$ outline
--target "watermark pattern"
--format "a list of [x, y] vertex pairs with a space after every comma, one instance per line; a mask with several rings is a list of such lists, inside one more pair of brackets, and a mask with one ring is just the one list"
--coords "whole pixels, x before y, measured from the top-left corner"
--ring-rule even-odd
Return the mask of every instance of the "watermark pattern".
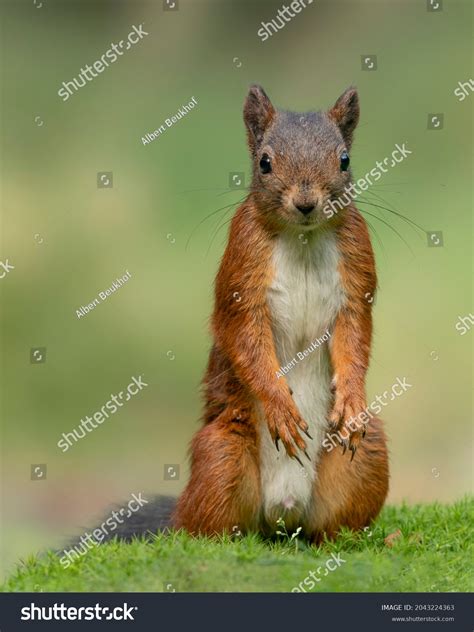
[[113, 172], [98, 172], [97, 175], [97, 188], [113, 188]]
[[303, 360], [307, 357], [325, 342], [327, 342], [331, 335], [328, 329], [322, 337], [317, 339], [311, 343], [311, 345], [302, 351], [297, 353], [297, 355], [289, 362], [285, 366], [281, 366], [279, 370], [276, 371], [276, 376], [278, 379], [289, 373], [291, 369], [295, 367], [298, 362]]
[[46, 355], [47, 347], [34, 347], [30, 349], [30, 364], [40, 364], [46, 362]]
[[185, 116], [197, 105], [197, 101], [194, 96], [193, 96], [187, 104], [180, 107], [177, 113], [169, 118], [165, 118], [164, 124], [161, 125], [156, 129], [153, 132], [147, 133], [141, 138], [142, 144], [145, 145], [150, 143], [157, 138], [166, 131], [166, 128], [169, 128], [176, 123]]
[[[124, 405], [123, 401], [124, 392], [120, 391], [118, 395], [111, 394], [111, 399], [106, 402], [102, 407], [90, 416], [81, 419], [80, 424], [70, 432], [62, 434], [62, 438], [58, 441], [57, 446], [64, 452], [68, 451], [70, 447], [86, 436], [86, 433], [90, 433], [116, 412]], [[127, 387], [125, 401], [129, 401], [132, 397], [136, 395], [144, 388], [149, 385], [142, 381], [142, 375], [137, 378], [132, 376], [132, 381]], [[97, 422], [97, 426], [94, 422]]]
[[9, 272], [15, 268], [16, 267], [10, 264], [9, 263], [7, 258], [5, 262], [1, 261], [0, 263], [0, 267], [4, 269], [2, 273], [0, 273], [0, 279], [3, 279]]
[[92, 302], [87, 305], [83, 305], [78, 309], [76, 309], [76, 314], [78, 319], [82, 318], [100, 304], [99, 298], [103, 302], [116, 291], [122, 287], [131, 277], [131, 275], [127, 269], [125, 275], [116, 279], [110, 287], [104, 290], [99, 292], [98, 297], [94, 298]]
[[322, 581], [321, 574], [323, 577], [328, 576], [329, 572], [333, 572], [347, 561], [342, 558], [340, 553], [331, 553], [331, 557], [325, 562], [324, 566], [320, 566], [315, 570], [311, 570], [303, 580], [296, 586], [292, 588], [291, 592], [301, 592], [305, 593], [308, 592], [303, 586], [311, 590], [317, 585], [316, 584]]
[[470, 313], [465, 316], [459, 316], [458, 321], [455, 326], [456, 330], [460, 331], [460, 335], [465, 335], [471, 328], [474, 324], [474, 315]]
[[289, 7], [284, 4], [282, 6], [277, 12], [277, 16], [267, 23], [261, 21], [261, 28], [257, 31], [257, 35], [260, 37], [262, 42], [264, 42], [275, 33], [284, 28], [289, 21], [302, 11], [307, 5], [312, 4], [314, 0], [294, 0], [291, 3], [291, 8], [296, 14], [292, 13]]
[[42, 480], [46, 480], [47, 476], [47, 464], [31, 464], [30, 475], [30, 479], [35, 481]]
[[427, 234], [427, 243], [428, 247], [444, 247], [443, 232], [441, 231], [427, 231], [426, 236]]
[[240, 189], [245, 187], [245, 176], [244, 172], [229, 172], [228, 185], [230, 189]]
[[430, 130], [442, 130], [444, 127], [444, 113], [429, 113], [428, 116], [427, 128]]
[[21, 607], [21, 621], [59, 621], [63, 622], [68, 621], [113, 621], [135, 621], [134, 617], [132, 613], [138, 610], [138, 606], [130, 606], [125, 601], [122, 606], [117, 606], [112, 609], [108, 606], [101, 606], [98, 602], [93, 606], [66, 606], [65, 602], [59, 603], [55, 602], [52, 606], [38, 606], [33, 602], [28, 606]]
[[[474, 92], [474, 79], [468, 79], [467, 82], [463, 82], [459, 81], [458, 86], [454, 91], [454, 93], [458, 98], [461, 102], [468, 96]], [[467, 87], [469, 89], [466, 89], [466, 85]]]
[[132, 492], [131, 497], [126, 507], [122, 507], [119, 511], [113, 510], [110, 516], [98, 527], [93, 530], [92, 534], [86, 532], [79, 538], [82, 546], [76, 545], [68, 550], [64, 549], [63, 554], [60, 558], [61, 565], [66, 569], [76, 560], [85, 555], [90, 550], [100, 544], [109, 533], [113, 533], [119, 525], [124, 523], [123, 517], [127, 520], [134, 513], [136, 513], [141, 507], [149, 502], [146, 498], [142, 497], [142, 493], [136, 494]]
[[427, 0], [427, 11], [430, 12], [440, 12], [444, 9], [443, 8], [442, 0]]
[[180, 465], [178, 464], [165, 464], [164, 467], [164, 480], [179, 480], [180, 476]]
[[[90, 82], [112, 64], [118, 60], [119, 56], [123, 56], [124, 40], [120, 40], [118, 44], [112, 43], [110, 48], [97, 60], [96, 60], [91, 67], [88, 63], [85, 68], [81, 68], [79, 75], [70, 81], [63, 82], [62, 87], [58, 90], [58, 94], [65, 102], [81, 88], [85, 86], [86, 82]], [[129, 50], [131, 46], [137, 44], [145, 36], [149, 34], [143, 30], [143, 23], [138, 26], [133, 25], [131, 31], [128, 35], [125, 50]], [[82, 82], [79, 81], [79, 77]]]
[[[376, 161], [376, 166], [374, 167], [355, 183], [351, 183], [345, 187], [344, 194], [335, 199], [328, 202], [322, 210], [328, 218], [333, 217], [336, 213], [349, 205], [351, 201], [357, 198], [361, 193], [361, 191], [367, 191], [369, 187], [373, 184], [371, 178], [376, 182], [382, 177], [382, 173], [388, 173], [387, 165], [392, 168], [403, 161], [409, 155], [414, 153], [406, 148], [406, 142], [401, 145], [397, 144], [389, 157], [385, 157], [382, 161]], [[361, 188], [360, 192], [357, 187]]]
[[377, 56], [375, 55], [361, 55], [361, 69], [364, 71], [376, 71], [378, 67], [377, 64]]
[[344, 428], [334, 433], [327, 432], [321, 445], [329, 452], [340, 445], [349, 438], [349, 431], [356, 432], [365, 428], [373, 417], [372, 413], [379, 414], [384, 406], [388, 406], [388, 401], [392, 401], [406, 392], [412, 385], [407, 382], [407, 377], [396, 378], [396, 382], [390, 387], [390, 392], [386, 391], [381, 395], [377, 395], [373, 401], [362, 411], [345, 422]]

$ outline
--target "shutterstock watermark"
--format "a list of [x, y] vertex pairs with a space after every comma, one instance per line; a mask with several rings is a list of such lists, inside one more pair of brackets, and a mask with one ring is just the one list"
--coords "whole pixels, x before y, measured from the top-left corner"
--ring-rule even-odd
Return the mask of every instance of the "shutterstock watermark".
[[8, 259], [7, 258], [4, 264], [4, 261], [0, 262], [0, 267], [3, 268], [3, 272], [0, 275], [0, 279], [4, 278], [11, 270], [15, 269], [15, 266], [12, 265], [8, 263]]
[[93, 530], [92, 534], [86, 532], [80, 538], [81, 546], [77, 545], [68, 550], [64, 549], [63, 554], [60, 558], [61, 565], [66, 569], [76, 560], [85, 555], [91, 549], [98, 546], [109, 533], [113, 533], [119, 525], [124, 523], [123, 516], [127, 519], [134, 513], [136, 513], [141, 507], [149, 502], [146, 498], [142, 497], [142, 492], [137, 495], [133, 493], [126, 507], [122, 507], [119, 511], [113, 510], [109, 518], [98, 527]]
[[[73, 94], [86, 85], [86, 82], [90, 82], [112, 64], [118, 60], [119, 56], [123, 55], [124, 50], [130, 50], [131, 47], [139, 42], [145, 36], [149, 34], [143, 30], [143, 23], [138, 26], [132, 25], [132, 31], [128, 34], [126, 42], [122, 40], [117, 44], [111, 42], [111, 47], [97, 60], [91, 66], [87, 63], [85, 69], [81, 67], [79, 75], [70, 81], [63, 82], [61, 87], [58, 91], [58, 95], [66, 102]], [[79, 77], [82, 82], [79, 81]]]
[[292, 588], [291, 592], [302, 592], [306, 593], [307, 591], [303, 586], [311, 590], [321, 581], [321, 577], [317, 575], [327, 576], [329, 573], [334, 571], [347, 561], [342, 558], [340, 553], [336, 554], [332, 553], [330, 558], [325, 562], [324, 567], [319, 566], [315, 571], [311, 570], [305, 578], [296, 586]]
[[474, 314], [469, 313], [468, 315], [458, 317], [458, 321], [454, 327], [459, 331], [461, 335], [465, 335], [471, 328], [474, 324]]
[[[64, 453], [73, 445], [86, 436], [86, 433], [90, 433], [112, 415], [116, 413], [124, 404], [123, 399], [124, 391], [120, 391], [118, 395], [111, 394], [111, 399], [106, 402], [102, 407], [90, 416], [81, 419], [81, 423], [70, 432], [62, 434], [62, 438], [58, 441], [57, 445]], [[127, 386], [125, 395], [125, 402], [149, 385], [142, 381], [142, 375], [137, 378], [132, 376], [132, 382]]]
[[[272, 35], [283, 28], [293, 18], [304, 9], [307, 5], [312, 4], [314, 0], [293, 0], [288, 8], [284, 3], [277, 13], [278, 17], [273, 18], [270, 22], [266, 23], [262, 21], [261, 24], [261, 28], [257, 31], [257, 35], [261, 38], [262, 42], [266, 41]], [[296, 11], [293, 14], [291, 10]]]
[[[389, 171], [385, 167], [393, 167], [402, 162], [409, 155], [413, 152], [408, 150], [403, 142], [402, 146], [396, 144], [394, 149], [389, 157], [385, 157], [383, 161], [376, 161], [376, 166], [371, 169], [364, 177], [358, 179], [356, 183], [352, 183], [344, 188], [344, 194], [334, 200], [330, 200], [325, 206], [323, 210], [328, 219], [332, 217], [338, 212], [350, 204], [350, 202], [360, 195], [362, 191], [367, 191], [369, 187], [373, 184], [371, 178], [376, 182], [382, 177], [382, 173], [386, 173]], [[361, 191], [356, 188], [359, 187]]]
[[348, 427], [351, 432], [356, 432], [365, 428], [373, 417], [372, 412], [379, 414], [383, 407], [387, 406], [389, 401], [392, 401], [406, 392], [412, 385], [407, 382], [407, 377], [397, 378], [395, 383], [391, 387], [390, 391], [386, 391], [381, 395], [377, 395], [373, 401], [362, 411], [345, 422], [344, 428], [334, 433], [327, 432], [322, 445], [329, 453], [336, 447], [340, 446], [342, 442], [347, 440], [349, 436]]
[[458, 86], [454, 91], [454, 93], [458, 98], [461, 102], [468, 96], [474, 92], [474, 79], [468, 79], [467, 82], [463, 82], [459, 81]]
[[83, 606], [79, 607], [67, 606], [63, 603], [55, 603], [51, 606], [38, 606], [32, 601], [29, 606], [25, 606], [21, 608], [21, 621], [83, 621], [103, 620], [110, 621], [135, 621], [133, 614], [138, 610], [138, 606], [130, 606], [125, 601], [122, 606], [117, 606], [112, 609], [107, 606], [101, 606], [98, 602], [93, 606]]

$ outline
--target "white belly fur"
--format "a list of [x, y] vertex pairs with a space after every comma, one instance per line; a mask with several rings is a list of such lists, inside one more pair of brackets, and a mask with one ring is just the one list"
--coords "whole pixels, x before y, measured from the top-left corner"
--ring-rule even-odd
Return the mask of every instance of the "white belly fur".
[[308, 423], [312, 441], [305, 437], [311, 462], [300, 452], [300, 458], [304, 465], [303, 470], [297, 461], [288, 457], [281, 445], [278, 453], [270, 436], [265, 419], [261, 416], [260, 437], [260, 452], [261, 480], [264, 514], [271, 524], [278, 518], [287, 516], [287, 526], [302, 517], [310, 502], [321, 443], [327, 428], [327, 417], [330, 404], [330, 383], [332, 378], [329, 356], [329, 346], [332, 340], [323, 343], [303, 359], [298, 359], [297, 353], [307, 349], [312, 342], [321, 337], [328, 331], [331, 336], [335, 318], [344, 300], [343, 290], [338, 270], [339, 254], [334, 234], [330, 232], [316, 233], [305, 234], [302, 239], [295, 235], [283, 235], [277, 238], [273, 255], [274, 277], [268, 293], [275, 347], [280, 366], [285, 366], [295, 357], [297, 362], [282, 379], [286, 379], [293, 392], [293, 397], [303, 418]]

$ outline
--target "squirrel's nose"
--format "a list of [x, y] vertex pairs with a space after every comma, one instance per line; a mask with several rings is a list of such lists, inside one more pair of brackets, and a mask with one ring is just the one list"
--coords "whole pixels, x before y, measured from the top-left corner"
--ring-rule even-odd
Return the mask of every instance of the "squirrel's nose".
[[295, 204], [295, 206], [299, 211], [305, 215], [309, 214], [313, 209], [314, 211], [315, 205], [313, 204], [307, 205]]

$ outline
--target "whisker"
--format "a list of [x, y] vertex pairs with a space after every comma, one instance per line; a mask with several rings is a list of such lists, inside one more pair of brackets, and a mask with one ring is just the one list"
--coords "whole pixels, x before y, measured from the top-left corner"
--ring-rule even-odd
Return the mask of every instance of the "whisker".
[[384, 204], [387, 204], [388, 207], [393, 209], [394, 211], [398, 211], [398, 209], [390, 202], [384, 198], [373, 191], [365, 191], [370, 195], [371, 195], [377, 199]]
[[372, 183], [371, 188], [377, 188], [393, 186], [403, 186], [407, 184], [407, 182], [390, 182], [392, 183], [377, 184], [373, 184]]
[[[223, 191], [228, 190], [222, 187], [212, 187], [207, 188], [199, 188], [186, 190], [178, 191], [177, 194], [181, 194], [193, 192], [204, 191]], [[231, 190], [236, 190], [234, 189], [228, 189]]]
[[[384, 204], [387, 204], [387, 207], [384, 206], [383, 209], [386, 210], [392, 209], [394, 213], [400, 213], [401, 217], [402, 215], [398, 209], [390, 202], [384, 198], [373, 191], [370, 190], [370, 191], [365, 192], [373, 196], [377, 199]], [[411, 219], [409, 218], [404, 218], [409, 220]]]
[[186, 251], [188, 247], [190, 241], [196, 231], [203, 223], [216, 214], [224, 210], [241, 203], [245, 200], [247, 196], [238, 201], [233, 202], [218, 209], [212, 212], [201, 220], [193, 229], [186, 243], [185, 250]]
[[383, 219], [382, 218], [367, 211], [362, 211], [361, 209], [361, 212], [370, 216], [380, 221], [390, 228], [403, 242], [407, 247], [410, 251], [413, 256], [415, 256], [414, 252], [413, 251], [409, 245], [403, 237], [396, 229]]
[[[364, 204], [367, 204], [377, 208], [383, 209], [395, 215], [409, 224], [413, 229], [416, 228], [421, 231], [425, 234], [426, 230], [409, 218], [398, 212], [390, 209], [384, 206], [376, 204], [375, 203], [362, 198], [356, 198]], [[418, 233], [416, 234], [421, 237]]]
[[262, 187], [254, 187], [250, 186], [248, 187], [244, 187], [237, 189], [228, 189], [219, 194], [215, 197], [219, 197], [238, 190], [239, 191], [246, 191], [247, 193], [264, 191], [266, 190]]
[[366, 219], [365, 220], [365, 221], [371, 230], [374, 234], [380, 246], [381, 250], [385, 257], [385, 249], [383, 243], [380, 238], [377, 232], [372, 224]]
[[230, 188], [225, 190], [221, 193], [217, 194], [216, 197], [221, 197], [219, 196], [225, 195], [232, 192], [239, 191], [249, 191], [249, 188], [247, 187], [240, 187], [242, 188], [234, 189], [230, 189]]
[[[232, 217], [227, 219], [224, 216], [224, 220], [222, 223], [222, 217], [219, 221], [219, 224], [213, 235], [210, 243], [206, 252], [206, 257], [207, 257], [209, 253], [213, 243], [219, 232], [224, 226], [229, 224], [232, 220]], [[231, 211], [227, 211], [226, 214], [230, 212]]]

